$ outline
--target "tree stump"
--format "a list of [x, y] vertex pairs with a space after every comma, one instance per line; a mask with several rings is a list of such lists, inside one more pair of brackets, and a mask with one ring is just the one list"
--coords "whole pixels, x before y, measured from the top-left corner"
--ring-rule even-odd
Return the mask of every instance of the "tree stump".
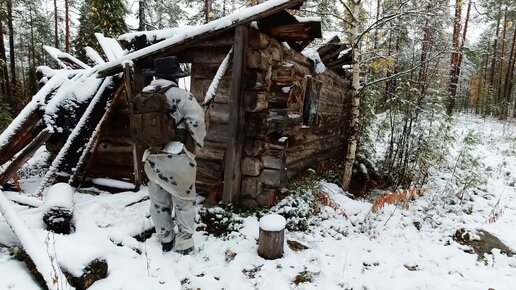
[[45, 197], [45, 205], [44, 203], [45, 212], [43, 216], [43, 220], [46, 225], [47, 229], [53, 232], [61, 234], [70, 234], [74, 228], [73, 221], [73, 198], [74, 192], [72, 187], [65, 183], [59, 183], [52, 186], [47, 193]]
[[285, 218], [279, 215], [275, 214], [271, 214], [265, 216], [260, 219], [260, 225], [258, 245], [258, 253], [262, 258], [271, 260], [283, 257], [284, 243], [284, 234], [286, 222]]

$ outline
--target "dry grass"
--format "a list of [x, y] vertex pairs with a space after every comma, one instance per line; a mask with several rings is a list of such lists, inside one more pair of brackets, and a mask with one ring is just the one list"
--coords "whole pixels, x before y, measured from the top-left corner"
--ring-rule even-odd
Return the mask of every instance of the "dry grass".
[[372, 212], [376, 213], [385, 207], [386, 204], [391, 204], [396, 205], [401, 204], [403, 209], [409, 209], [409, 200], [415, 200], [417, 196], [421, 196], [424, 189], [418, 188], [414, 188], [410, 189], [401, 190], [394, 192], [390, 192], [383, 195], [378, 198], [374, 203], [372, 207]]

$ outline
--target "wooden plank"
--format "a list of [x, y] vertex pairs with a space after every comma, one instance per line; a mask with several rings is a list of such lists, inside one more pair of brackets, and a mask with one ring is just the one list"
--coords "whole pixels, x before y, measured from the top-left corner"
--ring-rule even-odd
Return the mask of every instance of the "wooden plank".
[[[153, 59], [166, 56], [174, 55], [183, 50], [188, 49], [198, 43], [202, 43], [208, 39], [219, 36], [223, 33], [240, 26], [245, 26], [252, 21], [256, 21], [277, 13], [286, 9], [293, 9], [300, 6], [305, 0], [291, 0], [266, 10], [260, 13], [248, 16], [238, 20], [227, 26], [222, 26], [196, 35], [196, 34], [171, 44], [166, 47], [158, 49], [151, 46], [145, 48], [148, 52], [142, 54], [143, 49], [134, 53], [125, 56], [122, 60], [132, 60], [136, 62], [143, 59]], [[122, 67], [119, 60], [106, 67], [98, 72], [98, 77], [103, 77], [116, 74], [122, 71]], [[156, 48], [160, 46], [160, 44], [155, 44]]]
[[322, 37], [321, 27], [321, 23], [318, 21], [313, 21], [307, 22], [296, 23], [278, 26], [271, 27], [269, 32], [271, 36], [279, 41], [304, 41], [311, 40]]
[[12, 175], [14, 175], [21, 166], [34, 155], [34, 154], [44, 143], [49, 137], [50, 139], [51, 133], [46, 129], [41, 131], [33, 141], [22, 150], [19, 154], [9, 165], [0, 176], [0, 185], [4, 186]]
[[248, 33], [248, 28], [245, 24], [235, 28], [234, 54], [233, 58], [231, 96], [230, 101], [230, 137], [227, 142], [225, 157], [226, 157], [224, 176], [224, 186], [222, 199], [223, 203], [228, 204], [237, 201], [239, 191], [241, 184], [241, 171], [240, 164], [245, 136], [244, 131], [245, 115], [243, 85], [243, 77], [245, 70]]

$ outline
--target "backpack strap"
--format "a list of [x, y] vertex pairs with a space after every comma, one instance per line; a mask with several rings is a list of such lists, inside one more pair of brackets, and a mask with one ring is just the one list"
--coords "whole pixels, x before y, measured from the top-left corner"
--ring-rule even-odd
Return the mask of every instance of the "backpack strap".
[[169, 90], [169, 89], [173, 87], [177, 87], [177, 85], [175, 84], [171, 84], [171, 85], [163, 87], [159, 86], [161, 87], [158, 87], [156, 91], [153, 92], [155, 92], [164, 93]]

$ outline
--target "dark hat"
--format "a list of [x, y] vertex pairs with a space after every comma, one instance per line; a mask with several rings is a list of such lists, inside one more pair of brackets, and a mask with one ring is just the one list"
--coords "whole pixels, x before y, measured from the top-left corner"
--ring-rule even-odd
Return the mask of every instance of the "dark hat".
[[157, 58], [154, 61], [154, 76], [157, 78], [161, 78], [163, 79], [174, 80], [190, 75], [181, 69], [177, 60], [176, 56], [167, 56], [169, 57]]

